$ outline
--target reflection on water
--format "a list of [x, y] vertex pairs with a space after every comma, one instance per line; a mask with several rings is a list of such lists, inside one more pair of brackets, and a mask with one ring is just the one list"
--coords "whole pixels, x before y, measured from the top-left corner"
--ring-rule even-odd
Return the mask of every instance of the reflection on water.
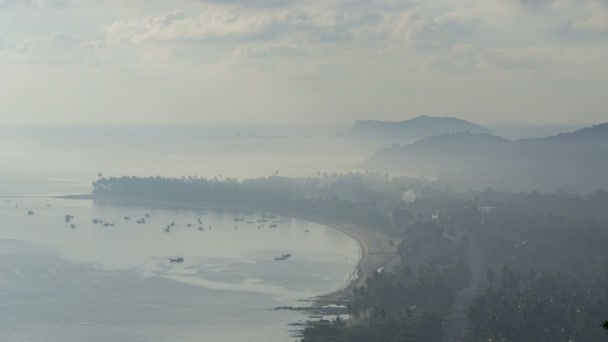
[[[331, 229], [304, 221], [282, 218], [277, 228], [270, 228], [269, 223], [259, 222], [261, 213], [208, 210], [203, 211], [95, 204], [91, 201], [77, 201], [17, 198], [0, 201], [0, 340], [5, 341], [246, 341], [292, 341], [287, 323], [305, 320], [306, 316], [293, 312], [268, 310], [276, 306], [299, 305], [299, 300], [332, 291], [342, 286], [351, 277], [358, 254], [358, 247], [352, 239]], [[170, 263], [171, 256], [184, 256], [184, 263]], [[294, 254], [287, 261], [274, 261], [283, 253]], [[115, 226], [92, 223], [93, 217]], [[75, 216], [71, 223], [64, 220], [67, 214]], [[146, 218], [146, 224], [135, 223], [140, 218]], [[162, 230], [173, 223], [170, 232]], [[245, 221], [233, 221], [238, 217]]]

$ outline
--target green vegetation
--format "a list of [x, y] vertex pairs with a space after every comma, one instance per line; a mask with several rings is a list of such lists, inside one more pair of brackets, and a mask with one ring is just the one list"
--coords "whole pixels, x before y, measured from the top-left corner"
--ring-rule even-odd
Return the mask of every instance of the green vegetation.
[[[459, 341], [601, 341], [607, 338], [601, 324], [608, 314], [608, 192], [600, 190], [588, 195], [497, 192], [491, 189], [472, 193], [452, 193], [433, 189], [433, 184], [404, 178], [394, 180], [379, 174], [349, 174], [296, 179], [274, 176], [269, 178], [239, 182], [232, 180], [141, 178], [101, 178], [94, 184], [96, 198], [122, 197], [194, 202], [243, 207], [311, 218], [319, 217], [347, 221], [380, 230], [400, 241], [397, 249], [401, 263], [393, 270], [376, 274], [354, 291], [348, 309], [350, 316], [328, 321], [309, 322], [302, 333], [302, 342], [345, 341], [439, 341], [456, 333]], [[602, 326], [608, 330], [608, 321]]]

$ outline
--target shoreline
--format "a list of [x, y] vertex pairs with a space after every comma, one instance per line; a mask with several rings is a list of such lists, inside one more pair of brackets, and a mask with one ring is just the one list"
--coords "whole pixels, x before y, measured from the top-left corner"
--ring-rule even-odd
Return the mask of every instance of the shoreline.
[[[398, 264], [398, 258], [395, 247], [391, 246], [391, 240], [396, 247], [399, 241], [391, 238], [380, 232], [369, 229], [356, 224], [344, 221], [339, 221], [317, 217], [305, 217], [279, 211], [271, 213], [311, 222], [334, 229], [351, 238], [358, 244], [359, 252], [358, 261], [354, 268], [354, 276], [346, 283], [340, 289], [308, 299], [311, 303], [311, 309], [318, 309], [324, 306], [334, 304], [340, 305], [349, 300], [354, 288], [364, 286], [366, 279], [375, 273], [381, 268], [385, 270], [390, 270]], [[102, 202], [131, 205], [144, 205], [168, 207], [176, 207], [194, 209], [207, 209], [212, 208], [250, 210], [259, 210], [257, 209], [213, 204], [209, 203], [154, 200], [121, 198], [96, 198], [91, 193], [81, 195], [52, 196], [52, 198], [79, 200], [92, 200]]]
[[[349, 222], [326, 220], [314, 220], [315, 223], [323, 225], [336, 230], [354, 239], [359, 245], [360, 256], [356, 268], [356, 273], [349, 283], [339, 290], [318, 296], [314, 298], [314, 302], [317, 306], [322, 305], [339, 304], [348, 301], [352, 295], [354, 288], [365, 286], [366, 279], [380, 270], [389, 270], [396, 266], [398, 262], [398, 258], [395, 247], [391, 247], [391, 238], [379, 232], [370, 230], [355, 224]], [[397, 241], [393, 240], [397, 246]]]

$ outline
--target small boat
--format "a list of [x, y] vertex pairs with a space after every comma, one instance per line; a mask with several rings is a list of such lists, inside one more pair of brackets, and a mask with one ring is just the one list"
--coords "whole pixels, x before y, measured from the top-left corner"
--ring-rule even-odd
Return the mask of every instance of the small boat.
[[172, 227], [176, 226], [175, 225], [175, 223], [173, 222], [169, 225]]
[[131, 219], [130, 216], [126, 216], [125, 215], [124, 220], [130, 220]]
[[29, 216], [34, 215], [34, 212], [32, 211], [28, 211], [28, 215], [31, 215]]
[[311, 231], [309, 230], [305, 230], [305, 233], [309, 233]]
[[74, 226], [76, 225], [72, 224], [69, 226], [73, 229], [76, 227]]
[[245, 223], [250, 224], [255, 224], [255, 221], [248, 221]]
[[290, 253], [285, 253], [287, 254], [283, 254], [282, 257], [287, 258], [291, 257], [293, 255]]
[[165, 228], [162, 229], [166, 232], [170, 232], [171, 226], [169, 225]]
[[67, 222], [71, 222], [71, 220], [75, 217], [72, 215], [69, 214], [65, 215], [65, 221]]
[[104, 223], [103, 225], [106, 227], [110, 227], [116, 225], [113, 223]]
[[204, 231], [204, 228], [202, 227], [198, 227], [199, 232], [200, 231]]
[[182, 257], [173, 257], [169, 258], [170, 262], [173, 263], [180, 263], [184, 262], [184, 258]]
[[190, 227], [192, 227], [192, 225], [193, 224], [189, 223], [185, 226]]
[[274, 260], [278, 261], [282, 261], [287, 260], [287, 258], [282, 256], [280, 257], [275, 257]]
[[279, 226], [276, 224], [270, 224], [269, 227], [271, 228], [275, 228]]
[[141, 224], [145, 224], [146, 222], [147, 221], [143, 218], [141, 219], [136, 221], [136, 223]]
[[150, 214], [145, 214], [146, 219], [147, 218], [150, 218]]
[[94, 219], [93, 218], [92, 223], [96, 224], [103, 223], [103, 220], [99, 219]]

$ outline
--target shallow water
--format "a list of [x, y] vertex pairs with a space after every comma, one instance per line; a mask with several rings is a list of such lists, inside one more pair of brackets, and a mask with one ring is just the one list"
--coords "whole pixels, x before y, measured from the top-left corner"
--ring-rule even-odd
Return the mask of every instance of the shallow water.
[[[269, 228], [269, 223], [245, 223], [262, 219], [262, 213], [212, 210], [157, 208], [138, 206], [100, 204], [87, 200], [67, 200], [36, 198], [1, 198], [0, 203], [0, 341], [294, 341], [289, 324], [306, 320], [307, 316], [298, 312], [271, 310], [276, 306], [303, 305], [302, 300], [339, 289], [352, 278], [359, 253], [357, 244], [353, 239], [332, 229], [308, 222], [281, 217], [277, 228]], [[108, 227], [91, 222], [94, 217], [116, 224]], [[285, 261], [275, 261], [273, 257], [292, 252], [292, 257]], [[74, 215], [74, 229], [63, 219], [66, 214]], [[171, 256], [184, 256], [184, 263], [170, 263]], [[134, 222], [150, 213], [146, 225]], [[176, 225], [168, 232], [161, 230], [172, 222]], [[245, 222], [233, 220], [244, 217]]]

